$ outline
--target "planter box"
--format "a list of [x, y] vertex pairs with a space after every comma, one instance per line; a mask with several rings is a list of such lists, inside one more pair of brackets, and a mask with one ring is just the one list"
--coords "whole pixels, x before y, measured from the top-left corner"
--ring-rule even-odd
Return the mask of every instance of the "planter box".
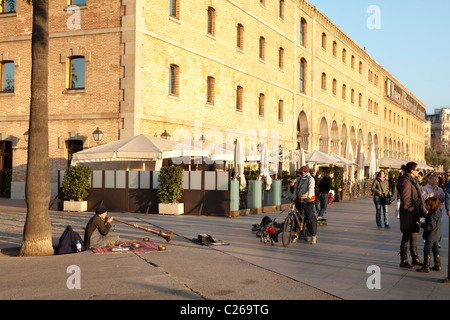
[[64, 201], [63, 204], [63, 211], [78, 212], [86, 212], [87, 210], [87, 201]]
[[158, 210], [159, 214], [164, 214], [177, 215], [184, 214], [184, 203], [159, 203], [158, 206]]

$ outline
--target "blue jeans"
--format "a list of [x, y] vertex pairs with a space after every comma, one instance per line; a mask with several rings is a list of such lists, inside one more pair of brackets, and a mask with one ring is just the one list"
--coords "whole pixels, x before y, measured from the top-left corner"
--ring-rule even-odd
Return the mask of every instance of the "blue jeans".
[[389, 218], [388, 209], [384, 199], [378, 197], [374, 197], [373, 199], [376, 209], [376, 223], [379, 228], [383, 227], [382, 226], [381, 215], [381, 211], [383, 208], [383, 216], [384, 224], [385, 226], [389, 226]]
[[320, 192], [319, 194], [320, 206], [320, 210], [318, 214], [318, 217], [323, 217], [326, 212], [328, 203], [328, 193], [326, 193]]

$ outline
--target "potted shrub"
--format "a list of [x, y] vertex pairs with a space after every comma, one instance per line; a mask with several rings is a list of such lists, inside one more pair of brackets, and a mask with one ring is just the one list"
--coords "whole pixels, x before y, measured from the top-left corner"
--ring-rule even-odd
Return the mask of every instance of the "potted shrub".
[[63, 211], [69, 211], [82, 212], [87, 211], [87, 201], [85, 201], [88, 195], [88, 191], [90, 188], [90, 179], [92, 171], [91, 167], [81, 166], [70, 166], [66, 172], [64, 177], [62, 191], [65, 197], [69, 201], [64, 201], [63, 205]]
[[[342, 188], [343, 173], [343, 169], [339, 167], [335, 166], [333, 167], [332, 167], [335, 173], [334, 174], [334, 180], [333, 178], [334, 186], [337, 188]], [[335, 202], [340, 202], [342, 199], [342, 190], [341, 192], [335, 191]]]
[[183, 191], [183, 172], [181, 167], [170, 166], [161, 168], [160, 173], [158, 179], [159, 184], [157, 189], [158, 199], [161, 201], [158, 205], [160, 215], [161, 214], [173, 214], [178, 215], [184, 213], [184, 204], [177, 202], [181, 199]]

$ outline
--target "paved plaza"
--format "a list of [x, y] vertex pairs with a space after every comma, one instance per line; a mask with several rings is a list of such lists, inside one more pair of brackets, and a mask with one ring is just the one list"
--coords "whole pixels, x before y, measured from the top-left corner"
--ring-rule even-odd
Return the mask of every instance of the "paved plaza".
[[[301, 240], [285, 249], [280, 242], [274, 245], [262, 244], [251, 229], [252, 225], [259, 222], [265, 214], [229, 218], [206, 216], [180, 216], [110, 213], [126, 221], [157, 230], [170, 230], [174, 232], [174, 238], [168, 243], [162, 238], [114, 221], [112, 232], [127, 240], [140, 240], [148, 235], [152, 241], [168, 246], [166, 252], [97, 254], [87, 251], [81, 253], [57, 256], [20, 258], [11, 256], [12, 248], [20, 246], [26, 210], [24, 201], [4, 199], [0, 202], [0, 260], [3, 271], [0, 275], [1, 292], [0, 299], [143, 299], [166, 300], [170, 299], [203, 300], [371, 300], [450, 300], [450, 285], [442, 283], [448, 271], [448, 215], [443, 215], [443, 232], [441, 244], [442, 271], [426, 274], [399, 268], [399, 248], [400, 240], [399, 221], [394, 215], [394, 204], [389, 207], [391, 229], [376, 229], [375, 210], [371, 197], [335, 203], [327, 208], [328, 225], [318, 229], [317, 245], [310, 245]], [[70, 213], [51, 211], [54, 245], [68, 224], [81, 234], [92, 213]], [[230, 244], [218, 246], [202, 246], [190, 241], [199, 234], [209, 234]], [[81, 273], [81, 288], [69, 290], [66, 282], [70, 275], [67, 268], [72, 265], [79, 266]], [[380, 288], [369, 289], [367, 284], [374, 266], [379, 269]], [[267, 213], [271, 218], [281, 222], [286, 213]], [[419, 251], [422, 258], [423, 245], [420, 235]]]

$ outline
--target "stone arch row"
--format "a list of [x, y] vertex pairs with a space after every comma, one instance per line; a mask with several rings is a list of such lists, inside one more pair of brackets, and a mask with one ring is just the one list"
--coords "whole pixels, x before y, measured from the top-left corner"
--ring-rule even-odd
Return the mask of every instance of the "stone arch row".
[[[353, 123], [348, 126], [345, 122], [338, 125], [338, 121], [334, 119], [330, 121], [325, 116], [321, 116], [318, 125], [318, 139], [319, 151], [326, 153], [335, 153], [345, 157], [347, 140], [350, 139], [351, 144], [354, 156], [359, 148], [359, 143], [363, 141], [365, 157], [369, 156], [372, 143], [374, 144], [377, 158], [387, 157], [399, 159], [406, 159], [409, 154], [409, 145], [399, 138], [390, 136], [386, 136], [381, 140], [377, 133], [370, 132], [365, 136], [361, 127], [357, 128]], [[312, 147], [318, 143], [313, 144], [311, 131], [308, 118], [305, 112], [301, 111], [298, 118], [297, 125], [297, 148], [302, 148], [313, 152]]]

